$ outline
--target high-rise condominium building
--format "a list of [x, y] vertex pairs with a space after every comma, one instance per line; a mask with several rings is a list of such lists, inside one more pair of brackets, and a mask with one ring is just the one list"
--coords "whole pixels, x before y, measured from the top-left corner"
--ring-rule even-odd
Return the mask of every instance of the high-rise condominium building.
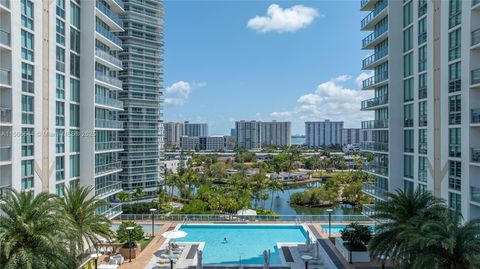
[[181, 137], [184, 136], [198, 137], [202, 136], [204, 137], [208, 136], [208, 123], [191, 123], [186, 121], [184, 122], [167, 122], [163, 124], [164, 129], [165, 145], [169, 147], [180, 148]]
[[326, 121], [309, 122], [305, 122], [305, 142], [308, 147], [313, 148], [329, 146], [341, 145], [342, 141], [342, 137], [343, 121], [334, 121], [324, 120]]
[[261, 141], [262, 147], [275, 146], [291, 146], [291, 122], [281, 122], [274, 121], [270, 122], [261, 122]]
[[163, 135], [160, 128], [162, 117], [162, 109], [161, 100], [162, 96], [163, 70], [162, 64], [163, 58], [163, 2], [156, 0], [124, 0], [125, 11], [122, 15], [124, 31], [119, 34], [124, 49], [118, 54], [123, 63], [123, 70], [118, 74], [123, 83], [123, 90], [119, 95], [124, 104], [124, 110], [120, 112], [120, 118], [124, 123], [124, 131], [120, 132], [120, 139], [123, 143], [124, 151], [120, 153], [123, 171], [119, 174], [124, 191], [131, 192], [140, 187], [143, 191], [145, 199], [156, 195], [163, 177], [163, 170], [160, 164], [163, 141]]
[[362, 110], [372, 110], [376, 119], [362, 123], [362, 128], [374, 130], [374, 140], [365, 150], [374, 153], [374, 159], [365, 169], [375, 177], [375, 183], [364, 185], [364, 191], [379, 199], [385, 199], [384, 194], [399, 189], [412, 190], [416, 188], [430, 191], [438, 197], [444, 198], [451, 208], [460, 209], [466, 220], [480, 217], [480, 165], [479, 147], [480, 143], [480, 52], [480, 1], [445, 0], [441, 1], [412, 0], [408, 1], [362, 0], [361, 10], [370, 12], [361, 22], [362, 31], [372, 31], [362, 42], [363, 49], [373, 50], [373, 54], [363, 60], [363, 70], [373, 70], [373, 76], [363, 81], [363, 90], [374, 90], [374, 98], [362, 102]]
[[341, 131], [342, 145], [357, 144], [368, 143], [373, 140], [373, 134], [372, 130], [357, 128], [343, 128]]
[[[127, 27], [127, 34], [133, 26], [143, 28], [151, 17], [160, 16], [158, 0], [147, 0], [142, 2], [126, 0], [126, 4], [120, 0], [58, 0], [54, 1], [4, 0], [0, 3], [0, 183], [2, 189], [11, 188], [21, 191], [46, 191], [62, 195], [64, 187], [79, 185], [94, 186], [95, 194], [109, 202], [96, 213], [113, 217], [121, 212], [121, 206], [115, 203], [114, 195], [123, 190], [119, 174], [124, 167], [126, 175], [130, 175], [131, 167], [122, 165], [120, 156], [131, 158], [130, 138], [138, 144], [136, 134], [130, 132], [131, 125], [136, 121], [122, 121], [121, 115], [134, 116], [133, 110], [142, 109], [146, 114], [158, 112], [158, 108], [150, 111], [146, 102], [140, 107], [134, 107], [132, 100], [137, 98], [136, 93], [147, 94], [134, 86], [133, 78], [146, 79], [145, 70], [138, 71], [134, 58], [153, 51], [138, 51], [136, 40], [127, 38], [123, 33]], [[140, 30], [135, 35], [138, 42], [146, 46], [150, 45], [149, 40], [158, 34]], [[136, 15], [135, 20], [127, 20], [128, 15]], [[144, 133], [137, 135], [144, 142]], [[142, 58], [139, 63], [144, 65], [147, 61]], [[120, 71], [125, 84], [119, 79]], [[158, 84], [157, 89], [154, 95], [159, 96]], [[160, 120], [156, 116], [153, 121]]]
[[261, 127], [259, 121], [237, 121], [235, 125], [236, 133], [236, 147], [246, 149], [257, 149], [261, 148]]
[[206, 123], [191, 123], [187, 121], [183, 123], [183, 135], [186, 136], [208, 136], [208, 124]]

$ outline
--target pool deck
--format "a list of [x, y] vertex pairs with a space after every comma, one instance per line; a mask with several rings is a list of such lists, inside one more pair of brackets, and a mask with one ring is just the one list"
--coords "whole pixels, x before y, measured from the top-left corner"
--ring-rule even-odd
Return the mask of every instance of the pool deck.
[[[278, 224], [302, 225], [306, 226], [317, 239], [335, 266], [339, 269], [380, 269], [381, 265], [375, 261], [368, 263], [359, 263], [349, 264], [335, 247], [333, 243], [328, 239], [328, 235], [323, 232], [321, 225], [328, 225], [328, 223], [297, 223], [276, 221], [274, 222], [253, 222], [247, 224], [254, 225], [259, 225], [263, 224], [267, 225]], [[148, 269], [161, 268], [156, 266], [156, 259], [167, 244], [167, 240], [161, 236], [161, 234], [184, 223], [180, 222], [158, 222], [164, 225], [155, 233], [155, 237], [152, 241], [141, 253], [138, 258], [134, 259], [130, 264], [127, 260], [118, 268], [123, 269], [139, 269], [143, 268]], [[292, 254], [295, 261], [287, 266], [277, 268], [288, 268], [297, 269], [304, 268], [304, 264], [300, 258], [301, 254], [299, 246], [288, 246]], [[179, 269], [188, 269], [195, 268], [196, 258], [187, 260], [182, 259], [187, 255], [189, 246], [188, 245], [185, 253], [174, 268]], [[310, 268], [325, 268], [320, 265], [311, 264]], [[342, 225], [347, 224], [346, 222], [335, 222], [331, 225]], [[243, 268], [263, 268], [260, 266], [243, 266]], [[209, 223], [205, 222], [199, 222], [198, 224], [221, 224], [213, 222]], [[225, 266], [224, 268], [239, 268], [237, 267]], [[385, 268], [392, 269], [393, 267], [387, 265]], [[228, 223], [220, 223], [222, 224], [238, 224], [238, 223]], [[189, 222], [189, 224], [197, 224], [196, 222]], [[208, 266], [204, 266], [204, 268], [214, 268]], [[213, 267], [216, 268], [221, 268], [223, 267]]]

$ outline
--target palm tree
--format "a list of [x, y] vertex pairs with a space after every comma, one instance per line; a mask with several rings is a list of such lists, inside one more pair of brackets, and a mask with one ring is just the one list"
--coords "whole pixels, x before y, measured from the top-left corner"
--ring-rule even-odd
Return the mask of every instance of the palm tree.
[[97, 209], [106, 206], [107, 202], [91, 195], [94, 187], [88, 186], [83, 186], [81, 187], [65, 189], [65, 194], [63, 198], [58, 198], [66, 214], [67, 218], [66, 218], [73, 230], [70, 240], [70, 253], [80, 260], [85, 252], [86, 246], [88, 250], [95, 246], [101, 236], [102, 237], [109, 239], [112, 233], [110, 229], [111, 223], [103, 214], [96, 214]]
[[412, 268], [466, 269], [473, 268], [480, 268], [480, 219], [473, 220], [462, 225], [462, 217], [460, 213], [449, 210], [446, 210], [441, 221], [429, 221], [422, 225], [421, 229], [408, 229], [400, 236], [410, 242], [411, 246], [419, 246], [422, 250], [418, 254], [413, 264]]
[[373, 257], [390, 257], [394, 263], [396, 268], [410, 268], [412, 263], [415, 258], [417, 251], [410, 246], [408, 241], [401, 237], [401, 233], [409, 228], [420, 229], [421, 225], [428, 220], [441, 220], [440, 216], [445, 209], [445, 206], [441, 199], [436, 198], [429, 192], [423, 191], [417, 188], [415, 191], [407, 191], [397, 190], [395, 194], [391, 193], [386, 193], [386, 201], [379, 201], [375, 204], [374, 209], [375, 213], [370, 217], [379, 221], [376, 236], [370, 241], [369, 245], [370, 255]]
[[0, 258], [0, 268], [9, 269], [21, 268], [24, 269], [39, 269], [56, 268], [63, 269], [76, 268], [75, 259], [68, 252], [65, 244], [69, 230], [69, 226], [62, 214], [62, 209], [55, 201], [55, 196], [44, 192], [40, 193], [35, 197], [33, 192], [22, 192], [10, 191], [0, 198], [0, 235], [0, 245], [1, 249]]
[[279, 191], [283, 192], [284, 190], [283, 184], [276, 178], [272, 178], [269, 183], [269, 187], [271, 191], [271, 200], [270, 211], [272, 210], [273, 206], [274, 195], [278, 193], [278, 191]]
[[117, 199], [121, 202], [127, 202], [131, 200], [131, 195], [125, 192], [121, 192], [116, 195]]

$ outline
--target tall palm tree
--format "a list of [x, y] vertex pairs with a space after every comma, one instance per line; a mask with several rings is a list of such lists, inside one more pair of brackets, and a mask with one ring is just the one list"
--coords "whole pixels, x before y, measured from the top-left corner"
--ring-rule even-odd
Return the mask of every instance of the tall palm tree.
[[31, 192], [21, 192], [11, 191], [0, 198], [0, 236], [0, 245], [1, 249], [0, 258], [0, 268], [11, 269], [21, 268], [24, 269], [42, 269], [53, 268], [64, 269], [75, 268], [75, 260], [68, 252], [66, 247], [67, 235], [69, 228], [62, 215], [61, 207], [56, 203], [54, 195], [46, 193], [40, 193], [36, 196]]
[[462, 217], [460, 213], [449, 210], [446, 210], [441, 221], [429, 221], [422, 225], [421, 229], [408, 229], [400, 236], [410, 242], [411, 246], [419, 246], [422, 250], [418, 254], [411, 267], [417, 269], [424, 268], [458, 269], [480, 268], [480, 219], [473, 220], [462, 225]]
[[442, 212], [446, 209], [442, 200], [435, 198], [431, 193], [417, 189], [414, 191], [407, 191], [397, 190], [395, 194], [391, 193], [386, 193], [386, 201], [378, 201], [374, 207], [375, 212], [371, 217], [379, 221], [377, 227], [377, 234], [369, 243], [370, 256], [375, 257], [390, 257], [394, 263], [396, 268], [410, 268], [418, 249], [412, 249], [408, 241], [401, 237], [401, 233], [409, 228], [420, 229], [421, 225], [428, 220], [441, 220]]
[[95, 247], [99, 240], [99, 237], [110, 238], [112, 234], [110, 229], [111, 223], [103, 214], [96, 214], [96, 209], [106, 206], [106, 201], [91, 195], [94, 187], [88, 186], [81, 186], [83, 187], [70, 188], [65, 190], [64, 197], [59, 197], [58, 199], [66, 214], [68, 222], [73, 229], [70, 240], [70, 253], [78, 259], [82, 259], [81, 255], [84, 254], [86, 249], [90, 249]]
[[280, 191], [283, 192], [284, 190], [283, 184], [277, 179], [279, 178], [274, 178], [269, 181], [269, 188], [271, 192], [271, 198], [270, 211], [272, 210], [273, 206], [273, 202], [275, 194], [276, 194]]

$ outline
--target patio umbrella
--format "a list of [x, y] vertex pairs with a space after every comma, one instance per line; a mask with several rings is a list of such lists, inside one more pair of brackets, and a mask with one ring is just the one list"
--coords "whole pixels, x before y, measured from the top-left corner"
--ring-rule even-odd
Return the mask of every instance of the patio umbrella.
[[269, 269], [269, 256], [267, 250], [264, 250], [263, 255], [264, 260], [263, 269]]
[[197, 250], [197, 267], [195, 268], [199, 269], [203, 269], [202, 261], [202, 257], [203, 251], [201, 250]]
[[177, 230], [171, 230], [173, 231], [168, 231], [163, 233], [162, 236], [166, 238], [167, 239], [177, 239], [185, 237], [188, 235], [186, 232]]
[[307, 229], [306, 234], [306, 246], [309, 247], [311, 243], [310, 237], [310, 233]]
[[314, 252], [313, 255], [314, 259], [319, 259], [320, 257], [319, 253], [320, 249], [319, 242], [317, 242], [319, 241], [315, 242], [314, 248]]

